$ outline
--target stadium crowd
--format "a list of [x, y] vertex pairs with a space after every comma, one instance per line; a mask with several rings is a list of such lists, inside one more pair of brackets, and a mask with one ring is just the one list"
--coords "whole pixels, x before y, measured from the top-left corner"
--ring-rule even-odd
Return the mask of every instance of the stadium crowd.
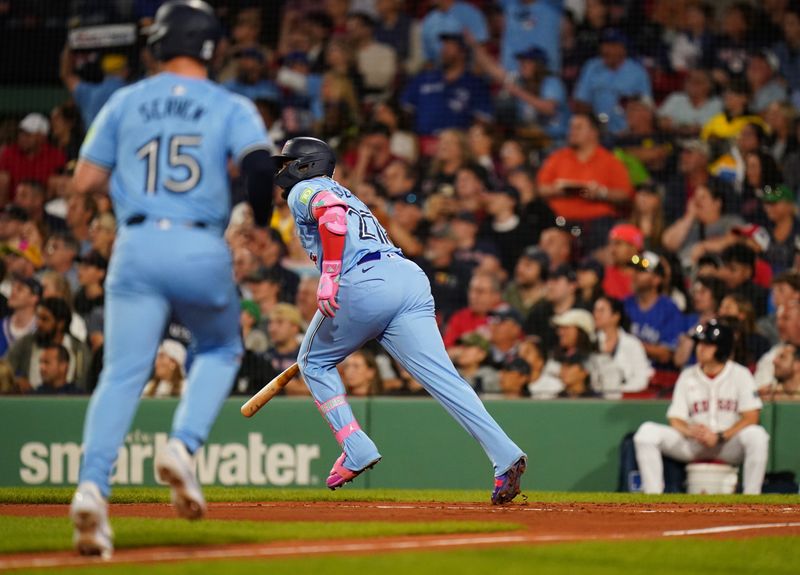
[[[295, 135], [316, 135], [337, 149], [337, 178], [369, 206], [398, 247], [427, 271], [445, 344], [463, 377], [481, 394], [497, 397], [570, 398], [669, 397], [680, 369], [695, 362], [692, 332], [713, 317], [735, 328], [734, 359], [752, 370], [765, 399], [800, 399], [800, 117], [800, 5], [792, 1], [706, 2], [695, 0], [435, 0], [414, 2], [399, 0], [289, 0], [273, 11], [247, 1], [215, 3], [228, 28], [211, 68], [216, 81], [255, 102], [277, 147]], [[71, 96], [46, 116], [35, 110], [13, 121], [15, 134], [0, 148], [0, 295], [0, 393], [89, 393], [102, 367], [104, 283], [117, 225], [107, 194], [71, 196], [69, 181], [85, 131], [112, 93], [133, 79], [157, 72], [145, 47], [124, 53], [107, 49], [91, 54], [65, 47], [59, 57], [60, 80]], [[296, 360], [301, 334], [316, 310], [316, 269], [298, 243], [287, 205], [277, 190], [271, 227], [258, 228], [246, 203], [236, 204], [226, 234], [242, 299], [241, 322], [246, 351], [233, 393], [250, 394]], [[418, 395], [426, 392], [373, 341], [344, 361], [341, 370], [350, 395]], [[167, 328], [145, 396], [179, 395], [192, 358], [190, 333], [175, 323]], [[155, 1], [79, 3], [78, 24], [124, 19], [145, 27], [160, 3]], [[16, 25], [13, 0], [5, 0], [0, 26]], [[233, 164], [230, 168], [233, 198], [244, 198]], [[301, 380], [286, 389], [287, 394], [308, 393]]]

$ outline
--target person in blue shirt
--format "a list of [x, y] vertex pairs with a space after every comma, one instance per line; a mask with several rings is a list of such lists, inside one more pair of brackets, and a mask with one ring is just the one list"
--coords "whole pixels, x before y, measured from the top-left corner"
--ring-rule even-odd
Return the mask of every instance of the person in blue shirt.
[[684, 316], [668, 296], [662, 294], [662, 289], [665, 278], [665, 267], [661, 257], [653, 252], [646, 251], [639, 255], [634, 255], [629, 265], [634, 268], [633, 284], [634, 294], [624, 300], [624, 309], [630, 321], [630, 332], [642, 341], [646, 354], [656, 368], [670, 368], [674, 352], [677, 346], [679, 337], [685, 326]]
[[512, 72], [517, 70], [518, 61], [516, 55], [537, 46], [546, 53], [551, 69], [557, 72], [561, 70], [560, 36], [563, 11], [563, 0], [500, 0], [499, 3], [503, 10], [505, 24], [501, 45], [501, 62], [504, 68]]
[[636, 61], [628, 57], [627, 39], [621, 31], [611, 28], [604, 31], [601, 37], [601, 55], [586, 62], [581, 71], [573, 95], [577, 110], [595, 114], [608, 123], [608, 129], [614, 135], [627, 128], [622, 100], [631, 97], [645, 97], [652, 100], [651, 81], [644, 67]]
[[125, 56], [118, 54], [107, 54], [101, 58], [101, 67], [103, 74], [103, 80], [98, 83], [85, 82], [73, 71], [71, 50], [66, 45], [61, 57], [60, 70], [61, 80], [72, 96], [80, 110], [84, 126], [88, 127], [114, 92], [126, 85], [128, 74], [128, 62]]
[[249, 48], [237, 53], [237, 77], [222, 84], [228, 89], [253, 101], [260, 99], [276, 102], [280, 101], [280, 90], [275, 83], [262, 77], [265, 62], [263, 52], [257, 48]]
[[161, 65], [161, 72], [115, 93], [93, 123], [84, 142], [72, 184], [72, 193], [79, 197], [109, 186], [115, 214], [120, 225], [106, 280], [104, 366], [84, 422], [84, 456], [70, 514], [75, 529], [74, 544], [81, 554], [109, 556], [113, 549], [107, 509], [111, 471], [135, 413], [165, 329], [172, 314], [190, 330], [195, 352], [186, 390], [175, 413], [169, 441], [155, 452], [154, 465], [157, 476], [172, 487], [172, 500], [180, 517], [197, 520], [205, 513], [205, 502], [192, 467], [192, 455], [200, 448], [232, 386], [243, 352], [239, 326], [240, 303], [233, 277], [231, 254], [223, 236], [231, 205], [227, 168], [230, 160], [240, 165], [257, 225], [266, 225], [271, 215], [272, 179], [271, 143], [253, 103], [208, 80], [207, 68], [221, 30], [212, 8], [200, 0], [170, 0], [159, 9], [147, 41]]
[[423, 56], [426, 61], [435, 64], [440, 62], [442, 34], [461, 34], [468, 32], [480, 43], [486, 42], [489, 38], [487, 22], [481, 11], [469, 3], [459, 0], [437, 0], [433, 3], [437, 6], [425, 16], [422, 22], [421, 31], [423, 47]]
[[447, 128], [467, 129], [475, 119], [491, 121], [492, 117], [491, 97], [488, 84], [480, 77], [467, 70], [467, 46], [462, 34], [441, 34], [442, 45], [441, 66], [435, 69], [422, 72], [410, 80], [401, 96], [401, 105], [415, 116], [415, 131], [420, 135], [430, 135]]

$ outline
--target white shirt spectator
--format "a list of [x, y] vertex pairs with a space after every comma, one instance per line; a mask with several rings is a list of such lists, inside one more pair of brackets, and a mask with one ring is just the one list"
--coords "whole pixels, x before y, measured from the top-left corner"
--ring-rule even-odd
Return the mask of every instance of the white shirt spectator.
[[[653, 372], [651, 364], [640, 340], [620, 328], [618, 332], [618, 343], [611, 358], [614, 366], [618, 371], [621, 383], [620, 392], [638, 392], [646, 389]], [[600, 348], [604, 350], [605, 332], [599, 331], [598, 336]]]
[[715, 97], [710, 98], [704, 102], [702, 106], [698, 107], [693, 106], [689, 97], [685, 92], [674, 92], [668, 96], [662, 104], [658, 111], [658, 116], [668, 118], [675, 127], [694, 126], [702, 127], [714, 116], [722, 112], [723, 108], [722, 102], [719, 98]]

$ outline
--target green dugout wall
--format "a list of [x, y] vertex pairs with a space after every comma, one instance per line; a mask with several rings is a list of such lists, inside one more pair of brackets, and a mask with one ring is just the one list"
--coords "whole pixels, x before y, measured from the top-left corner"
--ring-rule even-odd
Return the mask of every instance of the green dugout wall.
[[[486, 401], [489, 411], [528, 454], [531, 462], [525, 484], [530, 490], [613, 491], [617, 486], [618, 451], [621, 438], [645, 420], [665, 421], [667, 401], [627, 401], [621, 402], [577, 400], [573, 401]], [[203, 483], [233, 486], [321, 487], [339, 450], [328, 427], [309, 399], [277, 398], [250, 420], [239, 414], [240, 399], [227, 401], [208, 441], [198, 457], [198, 473]], [[374, 438], [385, 460], [358, 482], [364, 487], [487, 489], [492, 470], [479, 445], [432, 399], [379, 398], [350, 401], [363, 428]], [[70, 485], [77, 480], [83, 419], [88, 399], [4, 398], [0, 400], [0, 417], [4, 430], [0, 444], [0, 486], [43, 485]], [[165, 442], [176, 400], [143, 400], [120, 454], [113, 482], [123, 485], [155, 485], [152, 462], [155, 451]], [[800, 471], [800, 449], [795, 439], [800, 432], [800, 404], [783, 403], [766, 405], [761, 420], [772, 437], [769, 469]]]

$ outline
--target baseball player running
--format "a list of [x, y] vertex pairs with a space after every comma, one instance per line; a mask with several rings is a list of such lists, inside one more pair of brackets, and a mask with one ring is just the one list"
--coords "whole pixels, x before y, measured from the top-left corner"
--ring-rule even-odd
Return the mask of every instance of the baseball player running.
[[758, 425], [760, 410], [762, 406], [753, 377], [747, 368], [730, 360], [734, 338], [731, 328], [713, 320], [697, 327], [692, 337], [696, 343], [697, 364], [682, 371], [676, 384], [671, 405], [667, 412], [670, 426], [649, 422], [643, 423], [633, 438], [644, 493], [663, 493], [664, 487], [662, 453], [678, 460], [687, 462], [698, 459], [718, 459], [735, 464], [744, 463], [743, 490], [745, 494], [760, 494], [767, 464], [769, 436], [764, 428]]
[[191, 466], [191, 455], [203, 444], [237, 373], [242, 347], [239, 330], [239, 301], [233, 280], [231, 256], [222, 235], [230, 212], [227, 171], [229, 157], [239, 162], [259, 224], [268, 222], [273, 172], [267, 133], [253, 104], [208, 80], [206, 68], [221, 30], [210, 6], [199, 0], [171, 0], [159, 8], [147, 42], [162, 65], [161, 73], [116, 92], [98, 115], [83, 144], [73, 183], [76, 194], [101, 189], [110, 181], [110, 194], [120, 226], [107, 280], [104, 370], [88, 408], [84, 430], [84, 458], [70, 513], [75, 528], [74, 543], [80, 553], [108, 555], [112, 552], [112, 536], [107, 514], [110, 472], [131, 422], [171, 310], [191, 331], [197, 347], [186, 390], [174, 416], [171, 437], [166, 447], [155, 454], [155, 468], [160, 479], [171, 484], [173, 502], [180, 516], [194, 520], [204, 515], [205, 501]]
[[526, 467], [526, 456], [492, 418], [470, 386], [461, 378], [448, 357], [434, 318], [434, 303], [426, 275], [418, 266], [404, 257], [364, 203], [332, 179], [335, 167], [335, 155], [327, 144], [315, 138], [299, 137], [286, 142], [281, 155], [274, 157], [278, 171], [274, 182], [283, 189], [293, 215], [302, 246], [321, 271], [317, 294], [318, 309], [307, 331], [298, 354], [300, 370], [314, 397], [319, 410], [327, 420], [343, 450], [326, 479], [331, 490], [340, 487], [377, 463], [381, 456], [375, 444], [361, 429], [347, 402], [344, 387], [336, 368], [338, 363], [369, 340], [377, 339], [390, 354], [419, 381], [481, 445], [494, 465], [495, 485], [491, 500], [495, 505], [511, 501], [520, 492], [520, 478]]

